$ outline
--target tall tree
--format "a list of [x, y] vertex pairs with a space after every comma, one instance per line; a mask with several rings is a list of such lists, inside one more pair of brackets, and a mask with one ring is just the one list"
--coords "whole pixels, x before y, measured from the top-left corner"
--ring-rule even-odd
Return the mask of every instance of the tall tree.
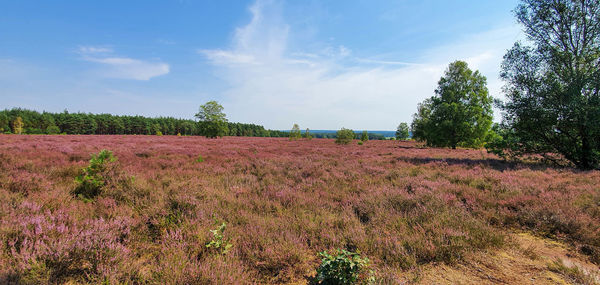
[[488, 93], [486, 85], [486, 78], [477, 71], [470, 70], [466, 62], [456, 61], [450, 64], [443, 77], [439, 80], [435, 95], [421, 104], [413, 122], [413, 138], [427, 142], [428, 146], [450, 147], [454, 148], [458, 146], [469, 147], [479, 147], [483, 145], [490, 131], [493, 117], [492, 108], [492, 98]]
[[499, 104], [504, 113], [503, 119], [504, 137], [490, 146], [497, 151], [507, 151], [510, 155], [539, 154], [554, 160], [558, 154], [582, 169], [600, 168], [600, 0], [523, 0], [515, 10], [516, 17], [523, 26], [528, 39], [527, 43], [516, 43], [503, 59], [501, 76], [505, 83], [507, 101]]
[[395, 136], [397, 140], [407, 140], [409, 137], [409, 128], [407, 123], [403, 122], [399, 124], [396, 131]]
[[208, 138], [213, 138], [222, 137], [228, 134], [229, 131], [226, 116], [223, 112], [223, 108], [218, 102], [214, 101], [210, 101], [205, 104], [200, 106], [199, 112], [195, 116], [199, 119], [200, 123], [200, 127], [202, 134]]
[[289, 139], [292, 140], [296, 140], [301, 138], [301, 132], [299, 127], [298, 124], [294, 124], [289, 134]]
[[305, 138], [309, 140], [311, 140], [313, 138], [310, 132], [309, 128], [307, 128], [305, 132]]
[[13, 121], [13, 133], [16, 134], [21, 134], [23, 131], [24, 124], [22, 119], [19, 115], [19, 117], [15, 117], [17, 118]]
[[9, 118], [5, 113], [0, 113], [0, 132], [6, 132], [10, 131]]

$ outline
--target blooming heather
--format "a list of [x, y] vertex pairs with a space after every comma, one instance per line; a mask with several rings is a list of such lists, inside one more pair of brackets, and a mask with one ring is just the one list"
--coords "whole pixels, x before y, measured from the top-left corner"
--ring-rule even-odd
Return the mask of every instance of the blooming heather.
[[[370, 260], [377, 278], [393, 280], [430, 262], [453, 264], [478, 251], [504, 247], [508, 230], [524, 230], [567, 242], [598, 264], [600, 259], [600, 172], [554, 168], [537, 164], [507, 163], [478, 150], [425, 149], [410, 142], [373, 141], [361, 146], [354, 144], [341, 147], [329, 139], [301, 140], [226, 137], [218, 140], [180, 136], [20, 136], [0, 135], [0, 283], [80, 283], [226, 284], [302, 282], [315, 274], [320, 262], [319, 252], [343, 249], [358, 251]], [[111, 150], [118, 159], [118, 168], [128, 182], [116, 184], [91, 201], [79, 199], [70, 193], [76, 186], [74, 179], [88, 163], [90, 155], [102, 149]], [[226, 237], [233, 246], [226, 255], [216, 254], [206, 246], [212, 239], [216, 222], [227, 224]]]

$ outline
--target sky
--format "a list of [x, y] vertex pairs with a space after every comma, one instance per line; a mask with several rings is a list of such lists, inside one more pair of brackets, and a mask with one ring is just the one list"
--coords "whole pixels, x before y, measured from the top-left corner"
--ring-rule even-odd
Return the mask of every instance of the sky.
[[503, 54], [524, 36], [511, 11], [517, 4], [517, 0], [420, 0], [291, 1], [279, 0], [262, 0], [250, 1], [134, 0], [128, 1], [0, 0], [0, 109], [18, 107], [51, 112], [84, 112], [128, 115], [163, 116], [192, 119], [201, 104], [214, 99], [222, 105], [229, 121], [259, 124], [271, 129], [290, 129], [295, 122], [302, 128], [319, 129], [394, 130], [400, 122], [411, 122], [418, 103], [433, 95], [438, 81], [451, 61], [463, 60], [486, 76], [490, 93], [495, 98], [503, 98], [499, 72]]

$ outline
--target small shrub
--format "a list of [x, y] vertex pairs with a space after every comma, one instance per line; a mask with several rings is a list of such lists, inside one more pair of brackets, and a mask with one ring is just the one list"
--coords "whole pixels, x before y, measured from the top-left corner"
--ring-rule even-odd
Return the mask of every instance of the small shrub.
[[355, 138], [355, 134], [353, 130], [349, 129], [342, 128], [341, 130], [337, 131], [337, 134], [335, 142], [337, 144], [348, 144]]
[[318, 254], [323, 258], [321, 264], [317, 270], [317, 284], [370, 284], [374, 282], [374, 272], [370, 268], [370, 263], [369, 259], [365, 257], [361, 257], [359, 253], [351, 252], [343, 249], [341, 250], [337, 250], [337, 254], [335, 255], [330, 254], [325, 251]]
[[58, 134], [60, 133], [60, 129], [56, 126], [55, 125], [51, 125], [46, 128], [46, 133], [49, 134]]
[[368, 133], [367, 131], [363, 131], [362, 135], [361, 136], [361, 141], [364, 142], [368, 141], [369, 140]]
[[75, 180], [79, 185], [73, 190], [73, 194], [74, 194], [81, 198], [88, 199], [92, 199], [98, 196], [101, 192], [106, 183], [107, 178], [105, 176], [106, 172], [110, 169], [111, 164], [116, 161], [116, 159], [111, 151], [105, 150], [101, 150], [97, 155], [93, 154], [88, 166], [82, 169], [83, 173], [76, 177]]
[[221, 253], [222, 254], [226, 254], [230, 249], [233, 245], [231, 243], [230, 244], [228, 239], [225, 239], [223, 234], [226, 227], [226, 223], [223, 222], [217, 229], [211, 230], [210, 231], [213, 235], [213, 239], [209, 242], [206, 245], [207, 248], [211, 249], [211, 248]]
[[357, 144], [359, 145], [363, 145], [363, 141], [361, 140], [360, 142], [359, 140]]
[[199, 154], [196, 160], [196, 162], [198, 162], [199, 163], [204, 162], [204, 158], [200, 155]]

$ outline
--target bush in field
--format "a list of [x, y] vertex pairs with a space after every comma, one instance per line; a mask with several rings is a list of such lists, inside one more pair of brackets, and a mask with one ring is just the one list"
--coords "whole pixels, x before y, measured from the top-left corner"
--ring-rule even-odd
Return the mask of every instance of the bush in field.
[[342, 129], [338, 131], [337, 130], [335, 143], [338, 144], [348, 144], [355, 138], [355, 134], [353, 130], [349, 129], [342, 128]]
[[289, 134], [289, 139], [292, 140], [296, 140], [301, 138], [301, 132], [299, 127], [298, 124], [294, 124]]
[[327, 253], [326, 251], [319, 253], [322, 258], [321, 264], [317, 270], [317, 284], [370, 284], [374, 282], [374, 272], [370, 268], [370, 260], [365, 257], [361, 257], [359, 253], [351, 252], [343, 249], [338, 251], [335, 255]]
[[230, 249], [233, 245], [226, 239], [225, 238], [223, 234], [226, 227], [226, 223], [222, 223], [217, 229], [211, 230], [210, 231], [213, 235], [213, 239], [209, 242], [206, 245], [207, 248], [216, 250], [217, 251], [222, 254], [226, 254]]
[[363, 131], [362, 136], [361, 134], [361, 139], [359, 139], [363, 142], [365, 142], [369, 140], [368, 133], [367, 131]]
[[305, 133], [304, 137], [308, 140], [311, 140], [313, 138], [311, 134], [310, 133], [309, 129], [307, 128], [305, 132]]
[[107, 182], [106, 174], [114, 167], [114, 163], [116, 159], [111, 151], [106, 150], [102, 150], [97, 154], [93, 154], [88, 166], [83, 169], [83, 173], [76, 177], [75, 179], [78, 185], [72, 192], [79, 197], [87, 199], [92, 199], [99, 195]]

